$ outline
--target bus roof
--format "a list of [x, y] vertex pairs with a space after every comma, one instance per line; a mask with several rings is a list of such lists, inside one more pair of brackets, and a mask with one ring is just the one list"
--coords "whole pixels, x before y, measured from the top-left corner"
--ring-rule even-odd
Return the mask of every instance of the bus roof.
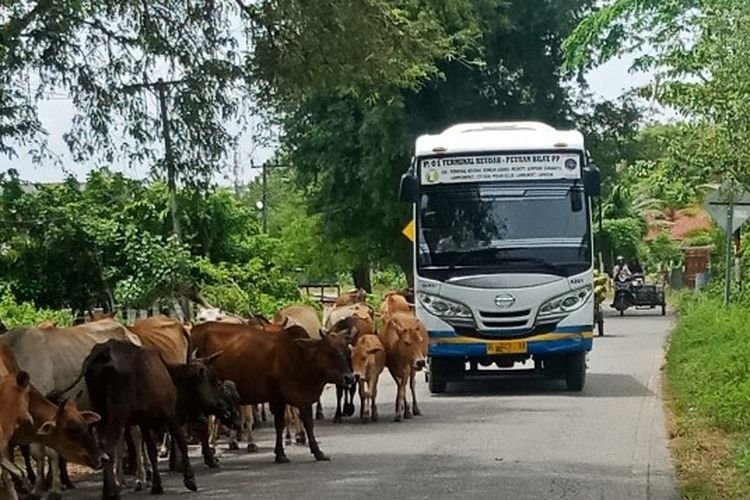
[[422, 156], [459, 153], [469, 153], [511, 151], [529, 151], [563, 149], [584, 151], [584, 137], [579, 131], [562, 131], [540, 122], [479, 122], [459, 124], [450, 127], [439, 134], [429, 134], [420, 136], [416, 141], [415, 156]]

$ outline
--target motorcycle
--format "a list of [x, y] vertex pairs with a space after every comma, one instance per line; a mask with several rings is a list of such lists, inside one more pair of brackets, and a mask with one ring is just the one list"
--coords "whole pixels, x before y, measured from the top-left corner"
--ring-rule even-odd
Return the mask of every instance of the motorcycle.
[[625, 311], [629, 308], [634, 306], [638, 309], [653, 309], [660, 306], [662, 316], [666, 314], [666, 303], [664, 289], [663, 285], [650, 284], [646, 284], [643, 275], [634, 275], [630, 276], [618, 276], [615, 280], [615, 294], [612, 306], [623, 316]]
[[635, 303], [632, 291], [632, 279], [628, 276], [617, 276], [614, 285], [615, 291], [613, 303], [613, 307], [623, 316], [625, 311]]

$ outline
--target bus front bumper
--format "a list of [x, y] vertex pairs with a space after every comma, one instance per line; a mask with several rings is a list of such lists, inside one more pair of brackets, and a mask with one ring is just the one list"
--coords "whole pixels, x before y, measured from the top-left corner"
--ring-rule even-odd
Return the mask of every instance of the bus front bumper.
[[593, 344], [593, 326], [577, 331], [560, 331], [529, 336], [521, 338], [490, 340], [456, 335], [454, 332], [429, 332], [430, 338], [429, 353], [430, 357], [465, 357], [469, 358], [493, 356], [510, 356], [514, 357], [551, 355], [575, 352], [591, 351]]

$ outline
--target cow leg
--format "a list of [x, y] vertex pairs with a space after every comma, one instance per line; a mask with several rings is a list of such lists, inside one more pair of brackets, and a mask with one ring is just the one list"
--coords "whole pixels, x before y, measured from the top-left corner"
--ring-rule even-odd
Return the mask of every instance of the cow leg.
[[283, 403], [271, 403], [270, 409], [274, 417], [274, 425], [276, 433], [276, 439], [274, 452], [275, 454], [275, 463], [288, 463], [289, 461], [285, 454], [283, 443], [283, 434], [286, 421], [285, 416], [286, 405]]
[[210, 415], [207, 420], [208, 432], [208, 437], [209, 445], [215, 453], [218, 442], [220, 430], [220, 423], [218, 419], [214, 415]]
[[266, 423], [267, 421], [266, 405], [265, 404], [261, 404], [261, 419], [263, 423]]
[[254, 441], [253, 431], [254, 425], [255, 420], [253, 414], [252, 407], [248, 407], [243, 418], [243, 437], [247, 436], [246, 437], [247, 443], [247, 453], [256, 453], [259, 451], [257, 445]]
[[329, 461], [330, 459], [321, 451], [314, 434], [314, 423], [312, 406], [310, 403], [299, 408], [299, 412], [308, 438], [310, 450], [317, 461]]
[[124, 465], [124, 474], [129, 475], [133, 475], [136, 473], [135, 468], [136, 467], [135, 460], [136, 462], [135, 446], [132, 435], [130, 426], [125, 429], [124, 435], [125, 443], [127, 447], [127, 459]]
[[111, 457], [117, 457], [104, 466], [103, 473], [103, 491], [102, 496], [103, 500], [120, 500], [119, 488], [115, 480], [115, 463], [119, 462], [121, 457], [117, 454], [117, 449], [123, 433], [124, 425], [118, 422], [110, 422], [105, 430], [102, 441], [103, 451]]
[[365, 386], [366, 383], [365, 380], [360, 379], [358, 383], [360, 387], [360, 420], [363, 422], [368, 422], [370, 417], [369, 412], [367, 406], [367, 402]]
[[0, 498], [4, 499], [13, 500], [18, 500], [18, 498], [12, 477], [10, 473], [4, 469], [0, 469]]
[[33, 458], [36, 466], [36, 480], [31, 494], [31, 498], [42, 498], [46, 489], [45, 479], [46, 457], [44, 446], [39, 444], [35, 444], [30, 447], [30, 454]]
[[394, 422], [401, 422], [405, 417], [405, 411], [406, 401], [405, 403], [406, 395], [406, 387], [408, 380], [408, 376], [402, 376], [397, 379], [397, 391], [395, 413]]
[[371, 422], [377, 422], [378, 418], [377, 403], [376, 405], [377, 394], [378, 390], [379, 374], [375, 374], [372, 378], [372, 380], [369, 384], [370, 395], [371, 415]]
[[62, 500], [62, 487], [60, 478], [59, 455], [50, 448], [46, 448], [46, 453], [49, 458], [50, 468], [50, 488], [47, 494], [47, 500]]
[[357, 389], [357, 385], [355, 384], [348, 388], [344, 388], [345, 401], [344, 408], [344, 416], [353, 416], [355, 412], [354, 402], [354, 398], [356, 394]]
[[195, 427], [196, 432], [200, 440], [201, 446], [201, 450], [205, 465], [214, 469], [219, 467], [219, 463], [209, 442], [209, 432], [208, 421], [204, 419], [200, 419], [197, 423]]
[[[124, 437], [124, 434], [128, 432], [127, 426], [123, 431], [123, 433], [118, 441], [116, 446], [115, 471], [115, 475], [116, 481], [120, 488], [126, 488], [127, 484], [125, 476], [125, 466], [127, 447]], [[134, 449], [132, 453], [136, 453]]]
[[412, 411], [414, 416], [419, 416], [422, 414], [420, 409], [418, 405], [416, 393], [416, 372], [413, 368], [410, 374], [409, 384], [412, 397]]
[[292, 409], [293, 425], [295, 429], [295, 440], [296, 444], [304, 446], [306, 443], [306, 434], [301, 420], [300, 415], [299, 409], [295, 407], [291, 407]]
[[190, 463], [188, 451], [187, 441], [181, 427], [177, 421], [175, 420], [169, 423], [169, 432], [172, 438], [177, 443], [177, 448], [182, 457], [184, 469], [183, 476], [183, 483], [188, 490], [197, 491], [197, 486], [195, 482], [195, 476]]
[[69, 476], [68, 471], [67, 462], [62, 456], [58, 456], [58, 464], [60, 479], [63, 489], [69, 490], [70, 489], [75, 489], [75, 486], [72, 482]]
[[[142, 490], [146, 480], [146, 474], [144, 460], [144, 454], [143, 450], [144, 446], [144, 437], [140, 428], [135, 426], [127, 429], [125, 433], [130, 435], [129, 455], [132, 455], [132, 474], [135, 476], [135, 480], [134, 491], [138, 492]], [[129, 462], [131, 460], [129, 456]]]
[[321, 401], [318, 399], [316, 406], [316, 411], [315, 416], [316, 420], [322, 420], [325, 418]]
[[[249, 417], [252, 421], [251, 429], [255, 430], [260, 427], [261, 420], [262, 418], [261, 413], [261, 409], [263, 405], [252, 405], [249, 412]], [[263, 418], [264, 423], [266, 418]]]
[[141, 432], [146, 448], [151, 468], [152, 483], [151, 492], [152, 495], [158, 495], [163, 494], [163, 488], [160, 475], [158, 469], [158, 452], [154, 438], [154, 436], [150, 429], [141, 426]]
[[285, 405], [285, 435], [284, 439], [286, 446], [291, 446], [291, 428], [293, 424], [294, 420], [294, 416], [292, 413], [292, 407], [289, 405]]
[[[30, 447], [27, 445], [22, 445], [19, 447], [25, 464], [26, 472], [28, 480], [32, 484], [36, 482], [36, 474], [35, 474], [31, 459]], [[13, 456], [12, 449], [9, 456]]]
[[337, 401], [336, 406], [336, 410], [335, 415], [333, 419], [334, 423], [342, 423], [342, 413], [341, 402], [344, 390], [344, 387], [340, 385], [336, 385], [336, 399]]

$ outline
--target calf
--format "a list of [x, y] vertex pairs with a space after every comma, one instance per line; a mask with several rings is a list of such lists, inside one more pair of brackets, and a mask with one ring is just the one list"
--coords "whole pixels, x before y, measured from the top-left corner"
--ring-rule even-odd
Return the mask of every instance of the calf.
[[214, 365], [219, 378], [235, 381], [243, 405], [268, 402], [273, 413], [276, 433], [275, 459], [278, 464], [288, 462], [283, 445], [283, 433], [286, 421], [285, 416], [286, 405], [296, 406], [299, 410], [312, 454], [318, 460], [329, 460], [319, 447], [314, 435], [312, 406], [318, 399], [327, 383], [349, 385], [354, 381], [349, 366], [349, 348], [344, 338], [334, 334], [324, 334], [321, 339], [309, 339], [304, 329], [295, 325], [285, 327], [277, 325], [275, 334], [269, 335], [270, 327], [262, 329], [248, 325], [236, 325], [216, 322], [198, 325], [192, 330], [203, 336], [203, 355], [224, 352]]
[[[195, 492], [197, 488], [187, 452], [187, 442], [181, 427], [178, 412], [178, 391], [167, 368], [158, 353], [125, 342], [110, 340], [105, 343], [96, 345], [85, 360], [82, 375], [85, 379], [93, 407], [102, 417], [99, 427], [104, 450], [111, 456], [115, 456], [115, 450], [126, 426], [139, 425], [147, 448], [152, 470], [152, 494], [161, 494], [163, 490], [158, 469], [157, 449], [152, 432], [166, 426], [184, 459], [184, 486]], [[109, 462], [104, 468], [103, 489], [103, 499], [119, 499], [118, 488], [115, 483], [113, 463]]]
[[[27, 468], [29, 476], [35, 483], [34, 494], [40, 496], [45, 487], [43, 471], [47, 456], [51, 457], [52, 493], [59, 495], [60, 487], [60, 472], [58, 466], [58, 454], [65, 459], [98, 470], [109, 457], [102, 453], [94, 435], [90, 431], [90, 425], [100, 420], [99, 414], [88, 411], [79, 411], [75, 401], [64, 401], [56, 406], [41, 394], [33, 385], [29, 392], [29, 411], [34, 423], [19, 427], [14, 433], [11, 440], [13, 445], [29, 446], [33, 443], [41, 445], [32, 447], [37, 465], [37, 474], [33, 474], [27, 459]], [[0, 375], [16, 375], [21, 372], [11, 350], [0, 343]]]
[[30, 424], [33, 420], [29, 412], [29, 402], [30, 396], [29, 375], [22, 371], [15, 375], [6, 375], [0, 376], [0, 427], [0, 498], [17, 499], [11, 474], [18, 474], [17, 470], [12, 463], [12, 458], [4, 455], [8, 447], [11, 437], [19, 425]]
[[405, 297], [401, 294], [397, 292], [388, 292], [385, 296], [380, 308], [380, 312], [381, 318], [384, 322], [392, 315], [399, 312], [408, 313], [412, 311], [411, 306]]
[[411, 387], [413, 403], [413, 411], [415, 415], [421, 414], [416, 400], [415, 381], [416, 372], [424, 368], [426, 363], [428, 340], [425, 327], [413, 314], [405, 313], [396, 313], [387, 319], [380, 333], [380, 338], [386, 350], [386, 364], [397, 385], [396, 410], [395, 422], [412, 416], [406, 400], [406, 387], [408, 383]]
[[375, 334], [360, 336], [352, 350], [352, 365], [355, 378], [359, 384], [360, 398], [361, 402], [360, 417], [363, 422], [379, 420], [376, 403], [378, 380], [384, 368], [386, 359], [385, 349], [380, 339]]
[[[370, 321], [369, 317], [366, 318], [355, 314], [350, 316], [344, 317], [331, 327], [331, 333], [337, 333], [342, 335], [346, 338], [349, 345], [355, 345], [360, 336], [374, 334], [375, 332], [374, 322]], [[342, 422], [342, 416], [351, 416], [355, 413], [354, 404], [354, 398], [356, 394], [357, 385], [356, 384], [347, 389], [341, 386], [337, 385], [336, 390], [337, 404], [334, 418], [334, 422], [338, 423]], [[343, 396], [344, 399], [343, 412], [341, 402]]]

